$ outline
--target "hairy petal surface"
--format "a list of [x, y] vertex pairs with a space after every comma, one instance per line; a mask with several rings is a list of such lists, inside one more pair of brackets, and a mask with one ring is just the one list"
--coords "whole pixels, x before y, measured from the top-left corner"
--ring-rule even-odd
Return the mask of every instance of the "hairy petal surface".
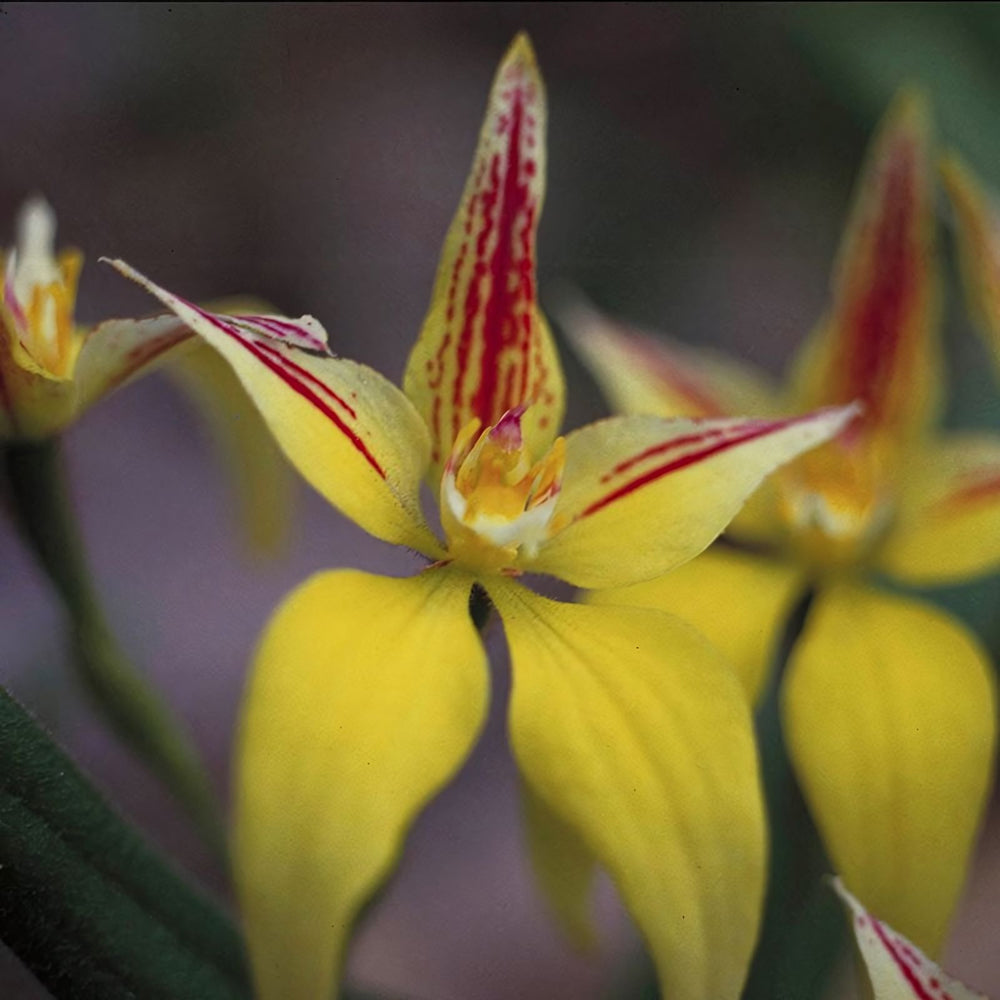
[[746, 414], [763, 417], [780, 415], [782, 407], [777, 388], [765, 373], [748, 363], [708, 350], [691, 348], [659, 335], [655, 337], [602, 314], [578, 297], [559, 310], [558, 319], [614, 411], [620, 413], [644, 413], [667, 417], [675, 416], [716, 418]]
[[942, 171], [945, 184], [954, 212], [956, 242], [966, 297], [972, 314], [992, 350], [995, 363], [1000, 365], [1000, 214], [990, 194], [962, 161], [953, 154], [946, 158]]
[[893, 529], [878, 556], [879, 567], [899, 579], [918, 585], [954, 582], [996, 570], [1000, 563], [1000, 435], [965, 433], [931, 442], [907, 464], [899, 512]]
[[513, 749], [521, 772], [535, 793], [577, 835], [614, 880], [625, 903], [646, 938], [658, 971], [662, 993], [673, 1000], [737, 1000], [757, 935], [764, 882], [764, 826], [756, 756], [748, 707], [737, 680], [718, 653], [690, 626], [653, 609], [558, 604], [499, 577], [487, 585], [502, 617], [511, 652], [513, 677], [509, 724]]
[[462, 199], [445, 240], [429, 311], [407, 367], [403, 386], [431, 430], [430, 484], [436, 490], [443, 466], [460, 431], [474, 416], [484, 427], [494, 425], [507, 410], [530, 403], [521, 426], [530, 450], [538, 457], [550, 446], [558, 431], [564, 407], [564, 383], [551, 334], [536, 302], [535, 237], [544, 194], [546, 113], [544, 89], [530, 42], [523, 33], [516, 38], [500, 65], [494, 81], [478, 145]]
[[861, 902], [850, 893], [839, 878], [834, 878], [833, 885], [844, 905], [851, 923], [858, 952], [862, 961], [866, 978], [871, 988], [873, 1000], [987, 1000], [985, 995], [973, 991], [946, 973], [913, 944], [865, 909]]
[[692, 624], [722, 652], [735, 669], [750, 703], [754, 703], [761, 693], [785, 623], [804, 584], [803, 573], [789, 565], [754, 554], [716, 546], [665, 576], [623, 587], [589, 592], [588, 603], [607, 605], [627, 605], [658, 608]]
[[393, 867], [407, 831], [421, 808], [458, 770], [478, 736], [486, 711], [488, 682], [484, 652], [467, 612], [471, 579], [438, 569], [404, 581], [349, 571], [318, 574], [291, 594], [268, 625], [257, 653], [244, 707], [238, 744], [234, 868], [259, 1000], [327, 1000], [333, 995], [353, 918]]
[[792, 655], [783, 693], [783, 723], [791, 759], [831, 858], [846, 883], [875, 912], [932, 956], [939, 953], [966, 874], [969, 858], [991, 780], [996, 737], [996, 705], [992, 670], [985, 652], [957, 621], [928, 605], [844, 583], [819, 595]]
[[423, 422], [401, 391], [369, 367], [329, 355], [323, 326], [309, 316], [296, 320], [271, 316], [232, 316], [210, 313], [157, 286], [120, 260], [113, 266], [153, 294], [229, 363], [292, 464], [323, 496], [375, 537], [412, 547], [436, 559], [443, 553], [423, 519], [419, 498], [420, 482], [428, 461], [429, 441]]
[[873, 140], [860, 180], [835, 267], [832, 309], [799, 360], [796, 371], [798, 405], [802, 408], [861, 400], [866, 408], [863, 420], [857, 427], [880, 433], [893, 443], [904, 443], [922, 430], [936, 414], [941, 390], [941, 360], [937, 332], [939, 316], [938, 283], [934, 246], [934, 201], [928, 149], [929, 139], [928, 113], [922, 99], [906, 91], [894, 101]]
[[667, 420], [649, 416], [614, 417], [591, 425], [567, 435], [565, 472], [551, 537], [525, 568], [554, 575], [584, 588], [618, 587], [659, 576], [699, 554], [720, 534], [766, 475], [796, 456], [837, 434], [856, 413], [853, 408], [835, 408], [785, 420]]

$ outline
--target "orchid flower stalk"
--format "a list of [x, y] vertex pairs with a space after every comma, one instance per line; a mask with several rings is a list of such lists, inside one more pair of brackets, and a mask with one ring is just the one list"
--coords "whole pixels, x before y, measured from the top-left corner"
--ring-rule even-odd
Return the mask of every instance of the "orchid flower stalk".
[[930, 955], [939, 953], [967, 871], [967, 864], [991, 783], [996, 739], [996, 700], [992, 667], [979, 643], [959, 621], [922, 601], [885, 589], [876, 578], [886, 576], [905, 586], [955, 582], [995, 570], [1000, 560], [1000, 443], [995, 437], [943, 434], [935, 425], [943, 392], [928, 116], [920, 96], [904, 92], [893, 105], [873, 141], [834, 271], [832, 306], [792, 367], [790, 385], [782, 391], [749, 365], [642, 337], [580, 305], [565, 318], [592, 370], [618, 410], [713, 417], [748, 409], [770, 419], [790, 409], [862, 399], [865, 413], [840, 437], [787, 466], [766, 484], [729, 528], [734, 547], [716, 548], [669, 578], [593, 594], [595, 604], [652, 606], [688, 618], [728, 652], [739, 668], [748, 698], [757, 699], [784, 622], [799, 595], [812, 589], [816, 599], [791, 653], [781, 692], [785, 739], [798, 779], [832, 860], [851, 891]]
[[[221, 852], [224, 840], [215, 795], [183, 728], [156, 692], [129, 661], [113, 635], [92, 584], [59, 454], [61, 432], [107, 394], [165, 361], [184, 372], [187, 383], [212, 385], [212, 395], [202, 391], [204, 411], [212, 420], [235, 469], [250, 479], [247, 492], [282, 498], [282, 460], [264, 434], [255, 409], [248, 404], [234, 376], [172, 316], [149, 321], [109, 320], [90, 330], [79, 327], [74, 318], [77, 281], [83, 258], [77, 250], [55, 251], [56, 217], [48, 204], [37, 197], [25, 204], [18, 221], [16, 244], [0, 261], [5, 276], [0, 291], [0, 436], [11, 507], [23, 535], [60, 596], [70, 620], [74, 662], [84, 686], [116, 732], [139, 753], [190, 810], [209, 841]], [[274, 503], [247, 504], [244, 524], [251, 539], [266, 545], [278, 537], [281, 520]], [[269, 484], [267, 490], [256, 489], [258, 479]]]
[[[596, 867], [607, 869], [649, 945], [664, 995], [676, 1000], [737, 1000], [755, 941], [764, 884], [764, 828], [750, 714], [733, 670], [694, 630], [659, 610], [592, 607], [550, 600], [527, 589], [520, 577], [543, 572], [582, 587], [615, 586], [658, 576], [694, 557], [716, 537], [768, 472], [839, 432], [855, 413], [847, 406], [776, 420], [666, 420], [648, 416], [611, 418], [559, 437], [565, 392], [555, 345], [536, 301], [535, 238], [544, 193], [546, 111], [543, 86], [529, 41], [519, 36], [498, 69], [465, 193], [447, 236], [427, 320], [409, 359], [402, 391], [366, 366], [330, 355], [323, 327], [312, 317], [232, 319], [201, 310], [117, 261], [118, 269], [144, 286], [232, 365], [291, 461], [324, 497], [376, 537], [415, 550], [428, 564], [415, 576], [397, 580], [348, 569], [317, 574], [287, 597], [266, 627], [253, 662], [236, 751], [235, 872], [258, 992], [263, 1000], [326, 999], [338, 981], [353, 920], [392, 868], [417, 812], [460, 768], [483, 726], [488, 699], [485, 653], [469, 614], [470, 592], [481, 587], [501, 616], [512, 658], [509, 740], [525, 783], [531, 855], [553, 909], [578, 939], [591, 936], [587, 899]], [[441, 538], [428, 525], [419, 496], [424, 480], [439, 501]]]

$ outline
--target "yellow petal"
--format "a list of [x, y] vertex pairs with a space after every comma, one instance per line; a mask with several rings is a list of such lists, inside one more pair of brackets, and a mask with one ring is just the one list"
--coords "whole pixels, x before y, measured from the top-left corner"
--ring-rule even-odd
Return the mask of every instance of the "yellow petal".
[[837, 408], [785, 420], [725, 420], [711, 421], [667, 420], [646, 416], [617, 417], [593, 424], [567, 435], [565, 475], [553, 522], [557, 529], [530, 564], [532, 570], [551, 574], [588, 589], [620, 586], [660, 576], [703, 551], [723, 530], [767, 474], [804, 451], [836, 435], [855, 414], [853, 408]]
[[318, 574], [290, 595], [268, 625], [257, 653], [243, 711], [237, 754], [234, 868], [259, 1000], [330, 1000], [354, 917], [394, 865], [408, 829], [424, 804], [453, 776], [470, 751], [483, 722], [487, 701], [485, 655], [467, 611], [471, 580], [440, 569], [404, 581], [349, 571]]
[[1000, 214], [990, 196], [975, 176], [957, 156], [953, 154], [947, 157], [942, 167], [944, 182], [954, 210], [955, 234], [965, 292], [971, 313], [990, 344], [996, 363], [1000, 366]]
[[843, 583], [818, 597], [791, 658], [783, 694], [783, 720], [790, 756], [833, 863], [849, 887], [877, 914], [933, 956], [939, 952], [962, 885], [992, 775], [996, 731], [993, 673], [984, 651], [958, 622], [928, 605]]
[[974, 992], [955, 979], [945, 973], [913, 944], [866, 910], [859, 900], [848, 891], [838, 877], [832, 884], [844, 904], [849, 916], [858, 950], [874, 1000], [987, 1000], [984, 994]]
[[101, 323], [86, 335], [77, 363], [75, 374], [78, 394], [78, 410], [83, 411], [108, 394], [138, 376], [149, 372], [179, 353], [187, 350], [192, 337], [191, 330], [174, 315], [164, 315], [145, 319], [111, 319]]
[[690, 626], [652, 609], [592, 607], [552, 602], [506, 580], [490, 580], [489, 592], [501, 613], [511, 652], [513, 679], [510, 712], [511, 743], [521, 772], [537, 796], [576, 833], [616, 883], [625, 904], [644, 935], [657, 968], [663, 996], [676, 1000], [737, 1000], [757, 935], [764, 882], [764, 828], [755, 749], [748, 707], [737, 680], [718, 653]]
[[40, 439], [59, 432], [72, 420], [76, 412], [76, 387], [73, 381], [64, 377], [54, 377], [37, 366], [19, 345], [7, 310], [0, 309], [0, 437], [7, 439]]
[[522, 428], [531, 451], [537, 458], [550, 446], [558, 431], [564, 407], [564, 386], [558, 357], [549, 330], [536, 302], [535, 237], [544, 194], [546, 113], [544, 89], [529, 39], [523, 34], [516, 38], [500, 65], [494, 81], [478, 145], [462, 199], [445, 240], [428, 314], [407, 366], [404, 388], [430, 427], [432, 446], [429, 482], [436, 491], [443, 466], [461, 429], [475, 416], [483, 427], [494, 425], [506, 411], [530, 403]]
[[745, 414], [760, 417], [780, 415], [780, 404], [777, 389], [766, 374], [752, 365], [710, 350], [691, 348], [658, 335], [654, 337], [602, 314], [580, 298], [576, 298], [559, 310], [558, 319], [614, 411], [620, 413], [643, 413], [666, 417], [678, 416], [715, 418]]
[[290, 467], [276, 444], [259, 412], [247, 395], [233, 370], [223, 358], [201, 340], [192, 344], [192, 350], [176, 352], [165, 371], [193, 400], [207, 423], [232, 479], [244, 534], [250, 546], [261, 552], [273, 552], [286, 541], [293, 514], [295, 480]]
[[905, 471], [904, 487], [896, 523], [878, 555], [879, 567], [902, 580], [919, 585], [956, 582], [1000, 568], [1000, 435], [967, 433], [944, 438], [927, 445], [919, 456], [912, 458]]
[[907, 442], [936, 415], [941, 386], [938, 280], [934, 248], [934, 197], [929, 165], [929, 116], [922, 98], [905, 91], [894, 101], [874, 138], [858, 186], [834, 271], [832, 309], [797, 364], [798, 405], [808, 407], [862, 400], [865, 406], [864, 426], [884, 434], [893, 442]]
[[309, 316], [295, 321], [281, 317], [230, 317], [210, 313], [160, 288], [123, 262], [113, 261], [115, 267], [154, 295], [230, 364], [289, 460], [315, 489], [371, 534], [388, 541], [409, 546], [438, 559], [443, 552], [423, 520], [419, 495], [420, 482], [428, 461], [429, 443], [425, 425], [404, 394], [371, 368], [329, 355], [324, 328]]
[[668, 612], [693, 625], [715, 645], [735, 668], [748, 699], [752, 704], [759, 697], [785, 623], [804, 584], [802, 573], [788, 565], [761, 556], [716, 546], [665, 576], [624, 587], [590, 592], [588, 603], [650, 607]]
[[591, 949], [595, 943], [595, 932], [590, 911], [591, 892], [597, 867], [596, 859], [575, 830], [561, 819], [526, 783], [522, 789], [523, 814], [530, 858], [535, 878], [555, 915], [577, 949]]

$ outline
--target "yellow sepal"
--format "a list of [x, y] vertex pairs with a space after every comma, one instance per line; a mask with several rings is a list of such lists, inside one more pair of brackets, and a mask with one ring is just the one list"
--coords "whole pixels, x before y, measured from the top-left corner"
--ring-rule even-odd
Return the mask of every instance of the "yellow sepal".
[[969, 858], [992, 778], [996, 736], [996, 706], [993, 673], [985, 652], [958, 622], [929, 605], [844, 582], [820, 594], [793, 651], [783, 691], [783, 723], [790, 756], [832, 862], [853, 892], [874, 912], [934, 957], [939, 953], [966, 874]]
[[534, 792], [610, 874], [646, 940], [659, 974], [662, 995], [673, 1000], [737, 1000], [757, 936], [764, 883], [765, 835], [756, 755], [748, 706], [736, 678], [719, 653], [691, 627], [662, 612], [643, 608], [599, 607], [558, 603], [533, 594], [514, 582], [498, 578], [486, 584], [502, 618], [511, 653], [513, 681], [509, 721], [512, 746], [520, 771]]
[[348, 570], [315, 575], [288, 597], [267, 626], [256, 655], [241, 720], [236, 759], [234, 869], [258, 1000], [331, 1000], [354, 917], [394, 865], [407, 830], [424, 804], [453, 776], [467, 756], [484, 721], [488, 696], [485, 654], [467, 611], [471, 579], [445, 570], [433, 570], [411, 579], [390, 579]]
[[785, 622], [804, 584], [802, 572], [787, 564], [753, 554], [716, 546], [668, 574], [655, 579], [624, 587], [590, 592], [587, 597], [589, 603], [658, 608], [692, 624], [720, 650], [735, 669], [750, 704], [756, 702], [762, 690]]

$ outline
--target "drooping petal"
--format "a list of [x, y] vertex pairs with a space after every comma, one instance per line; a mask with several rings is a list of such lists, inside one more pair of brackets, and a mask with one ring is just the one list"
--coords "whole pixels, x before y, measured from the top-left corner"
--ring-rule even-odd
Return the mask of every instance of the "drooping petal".
[[976, 993], [946, 973], [913, 944], [866, 910], [859, 900], [848, 891], [839, 877], [831, 882], [844, 904], [851, 922], [857, 947], [874, 1000], [988, 1000], [984, 994]]
[[296, 478], [261, 416], [231, 367], [206, 343], [198, 339], [190, 342], [191, 350], [174, 351], [164, 373], [189, 395], [206, 421], [232, 481], [245, 541], [256, 551], [267, 553], [277, 550], [287, 539], [292, 521]]
[[485, 655], [468, 613], [469, 578], [439, 569], [402, 581], [347, 570], [317, 575], [291, 594], [268, 625], [258, 649], [243, 711], [237, 754], [234, 868], [259, 1000], [328, 1000], [333, 996], [352, 922], [359, 909], [392, 869], [410, 825], [424, 804], [453, 776], [468, 754], [481, 727], [488, 702]]
[[614, 880], [629, 911], [644, 934], [659, 974], [662, 994], [672, 1000], [737, 1000], [757, 934], [764, 882], [764, 827], [756, 758], [748, 706], [736, 678], [720, 656], [693, 628], [653, 609], [564, 605], [533, 594], [513, 582], [497, 578], [487, 584], [503, 620], [512, 656], [511, 739], [520, 770], [536, 795], [575, 832]]
[[938, 342], [938, 280], [934, 247], [934, 198], [928, 158], [928, 114], [922, 98], [904, 91], [891, 106], [872, 143], [858, 186], [848, 225], [841, 244], [833, 278], [833, 307], [800, 358], [795, 372], [800, 407], [863, 401], [866, 415], [856, 428], [877, 431], [896, 444], [910, 440], [936, 414], [941, 388], [940, 346]]
[[1000, 365], [1000, 212], [988, 193], [969, 168], [953, 153], [945, 161], [942, 167], [944, 182], [954, 210], [955, 234], [965, 292], [971, 313], [990, 344], [996, 362]]
[[121, 261], [111, 261], [121, 273], [145, 287], [230, 364], [290, 461], [314, 488], [371, 534], [439, 558], [442, 550], [423, 520], [419, 499], [419, 485], [428, 460], [429, 440], [423, 422], [403, 393], [371, 368], [329, 355], [323, 326], [309, 316], [294, 320], [278, 317], [226, 316], [208, 312], [164, 290]]
[[478, 145], [461, 203], [445, 240], [429, 311], [407, 366], [404, 388], [430, 427], [432, 445], [429, 481], [436, 491], [444, 463], [460, 430], [475, 416], [484, 427], [494, 425], [506, 411], [529, 403], [523, 431], [536, 457], [546, 451], [558, 432], [564, 406], [564, 387], [559, 361], [548, 326], [537, 305], [535, 265], [535, 237], [544, 194], [546, 113], [544, 89], [530, 42], [523, 33], [516, 38], [500, 65], [494, 81]]
[[523, 816], [529, 854], [536, 881], [556, 917], [575, 946], [581, 949], [591, 949], [595, 943], [595, 931], [590, 911], [591, 893], [597, 869], [597, 860], [573, 827], [564, 822], [532, 789], [530, 785], [525, 784], [522, 789]]
[[554, 518], [555, 532], [526, 568], [554, 575], [582, 587], [603, 589], [655, 578], [696, 556], [720, 534], [766, 475], [806, 450], [836, 435], [854, 417], [856, 409], [844, 406], [784, 420], [727, 420], [711, 421], [667, 420], [646, 416], [617, 417], [593, 424], [567, 435], [565, 475]]
[[101, 323], [86, 336], [76, 365], [77, 408], [80, 413], [114, 390], [126, 384], [138, 375], [145, 374], [162, 364], [192, 339], [192, 331], [174, 315], [163, 315], [144, 319], [111, 319]]
[[557, 318], [607, 399], [613, 412], [708, 418], [719, 418], [744, 414], [759, 417], [778, 416], [782, 408], [777, 389], [766, 374], [752, 365], [713, 351], [691, 348], [661, 336], [654, 337], [601, 313], [579, 297], [563, 305]]
[[845, 882], [872, 910], [931, 955], [938, 955], [966, 873], [969, 857], [991, 780], [996, 736], [996, 705], [992, 670], [985, 652], [956, 620], [923, 603], [844, 583], [820, 594], [792, 655], [783, 693], [783, 718], [786, 740], [799, 780], [832, 860]]
[[750, 703], [754, 703], [760, 695], [785, 622], [804, 585], [803, 573], [790, 565], [758, 555], [716, 546], [665, 576], [624, 587], [590, 592], [588, 603], [658, 608], [692, 624], [724, 654], [735, 669]]
[[878, 556], [879, 567], [900, 579], [920, 585], [958, 581], [993, 571], [1000, 565], [1000, 435], [966, 433], [949, 437], [928, 444], [907, 466], [895, 524]]

